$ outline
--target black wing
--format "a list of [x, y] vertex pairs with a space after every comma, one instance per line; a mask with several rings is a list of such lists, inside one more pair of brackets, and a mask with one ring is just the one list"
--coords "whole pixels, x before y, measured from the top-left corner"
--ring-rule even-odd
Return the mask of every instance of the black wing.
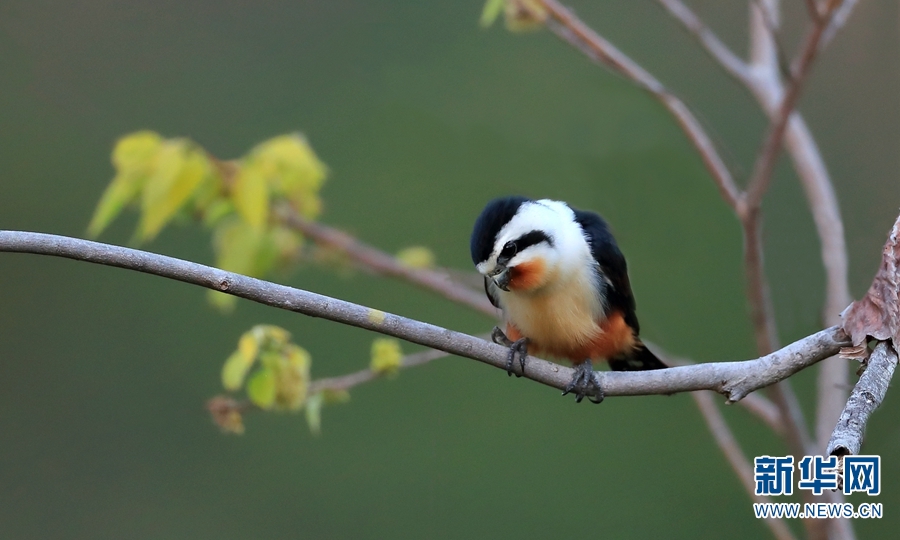
[[636, 307], [627, 271], [626, 261], [608, 227], [605, 221], [594, 212], [573, 210], [577, 221], [583, 230], [589, 243], [592, 254], [603, 275], [599, 278], [606, 281], [605, 293], [606, 299], [605, 305], [611, 310], [617, 310], [622, 312], [626, 324], [634, 330], [636, 336], [639, 332], [639, 325], [635, 312]]

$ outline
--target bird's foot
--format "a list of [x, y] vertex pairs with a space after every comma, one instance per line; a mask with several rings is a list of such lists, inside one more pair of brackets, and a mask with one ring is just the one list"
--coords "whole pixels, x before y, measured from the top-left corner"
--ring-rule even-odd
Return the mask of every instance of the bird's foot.
[[576, 402], [580, 403], [586, 395], [592, 403], [599, 403], [603, 401], [604, 395], [595, 376], [590, 359], [584, 362], [575, 366], [575, 373], [571, 381], [564, 390], [562, 395], [566, 395], [574, 391], [576, 396]]
[[[528, 339], [524, 337], [515, 341], [510, 340], [500, 328], [495, 326], [491, 334], [492, 341], [497, 344], [510, 348], [506, 367], [508, 376], [515, 374], [518, 378], [524, 374], [528, 347]], [[521, 373], [515, 373], [514, 366], [516, 357], [518, 357], [521, 369]]]

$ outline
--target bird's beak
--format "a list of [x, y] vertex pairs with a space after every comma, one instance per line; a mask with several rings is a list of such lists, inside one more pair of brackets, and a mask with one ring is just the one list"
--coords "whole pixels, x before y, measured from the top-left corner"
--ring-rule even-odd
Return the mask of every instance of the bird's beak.
[[491, 277], [497, 287], [505, 291], [509, 291], [508, 285], [510, 280], [510, 270], [507, 266], [498, 265], [496, 269], [492, 272]]

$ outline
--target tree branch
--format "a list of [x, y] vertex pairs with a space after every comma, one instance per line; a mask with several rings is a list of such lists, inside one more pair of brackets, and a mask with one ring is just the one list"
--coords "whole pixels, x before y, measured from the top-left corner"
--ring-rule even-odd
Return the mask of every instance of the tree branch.
[[712, 141], [699, 122], [687, 106], [652, 75], [589, 27], [570, 11], [555, 0], [537, 0], [542, 4], [551, 18], [547, 20], [547, 27], [565, 41], [571, 44], [591, 58], [627, 78], [649, 92], [668, 109], [697, 150], [715, 182], [724, 200], [734, 209], [738, 201], [740, 192], [730, 172], [719, 155]]
[[[765, 498], [755, 494], [755, 484], [751, 465], [711, 396], [706, 392], [693, 392], [692, 396], [703, 416], [712, 435], [734, 471], [752, 499], [757, 502], [767, 502]], [[767, 518], [765, 522], [775, 537], [780, 540], [790, 540], [795, 538], [783, 520], [775, 518]]]
[[725, 70], [732, 77], [746, 85], [751, 84], [751, 73], [750, 66], [727, 47], [703, 21], [685, 4], [680, 0], [657, 0], [661, 5], [689, 31], [706, 50], [712, 58], [716, 60]]
[[[309, 391], [310, 395], [323, 390], [348, 390], [356, 386], [382, 377], [382, 374], [367, 368], [362, 370], [341, 376], [317, 379], [310, 383]], [[404, 356], [399, 365], [399, 370], [426, 364], [434, 360], [447, 357], [450, 353], [434, 349], [430, 349]]]
[[827, 455], [850, 455], [859, 454], [867, 423], [871, 415], [882, 403], [898, 362], [898, 356], [889, 342], [881, 340], [875, 348], [868, 360], [865, 370], [854, 388], [829, 441], [826, 451]]
[[280, 206], [275, 213], [282, 222], [318, 243], [332, 247], [348, 255], [353, 261], [378, 274], [399, 278], [437, 293], [450, 300], [469, 307], [494, 319], [497, 315], [497, 309], [491, 305], [485, 294], [453, 281], [446, 273], [434, 270], [409, 267], [401, 263], [390, 254], [364, 243], [342, 231], [323, 224], [304, 219], [288, 207]]
[[799, 98], [813, 62], [819, 50], [820, 40], [831, 19], [831, 15], [838, 4], [835, 0], [831, 0], [824, 15], [814, 23], [806, 38], [800, 54], [791, 67], [791, 79], [781, 101], [778, 111], [770, 123], [764, 143], [749, 181], [745, 198], [739, 202], [738, 212], [742, 218], [753, 213], [760, 206], [762, 198], [770, 183], [783, 141], [786, 126]]
[[[56, 256], [139, 271], [205, 287], [267, 305], [370, 330], [482, 362], [506, 370], [508, 349], [479, 338], [352, 303], [174, 258], [127, 248], [61, 236], [30, 232], [0, 231], [0, 251], [29, 253]], [[733, 402], [760, 388], [773, 384], [835, 353], [849, 341], [840, 327], [832, 327], [802, 339], [778, 351], [755, 360], [699, 364], [645, 372], [601, 372], [596, 374], [597, 381], [607, 396], [666, 394], [698, 390], [715, 390]], [[573, 369], [529, 356], [525, 377], [562, 390], [572, 379]]]

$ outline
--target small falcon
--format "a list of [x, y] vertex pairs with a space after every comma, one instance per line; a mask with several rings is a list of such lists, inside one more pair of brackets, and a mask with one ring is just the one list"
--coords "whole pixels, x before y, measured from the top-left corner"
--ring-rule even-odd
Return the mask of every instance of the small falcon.
[[587, 395], [596, 404], [604, 397], [593, 375], [592, 360], [607, 359], [611, 370], [624, 371], [659, 369], [667, 367], [641, 342], [626, 262], [604, 220], [595, 213], [576, 210], [559, 201], [511, 196], [490, 201], [475, 222], [470, 245], [473, 262], [484, 277], [485, 291], [492, 304], [502, 310], [505, 332], [496, 326], [492, 335], [494, 342], [511, 347], [506, 371], [512, 375], [516, 356], [524, 372], [527, 353], [569, 359], [575, 366], [575, 375], [563, 394], [575, 391], [578, 403]]

